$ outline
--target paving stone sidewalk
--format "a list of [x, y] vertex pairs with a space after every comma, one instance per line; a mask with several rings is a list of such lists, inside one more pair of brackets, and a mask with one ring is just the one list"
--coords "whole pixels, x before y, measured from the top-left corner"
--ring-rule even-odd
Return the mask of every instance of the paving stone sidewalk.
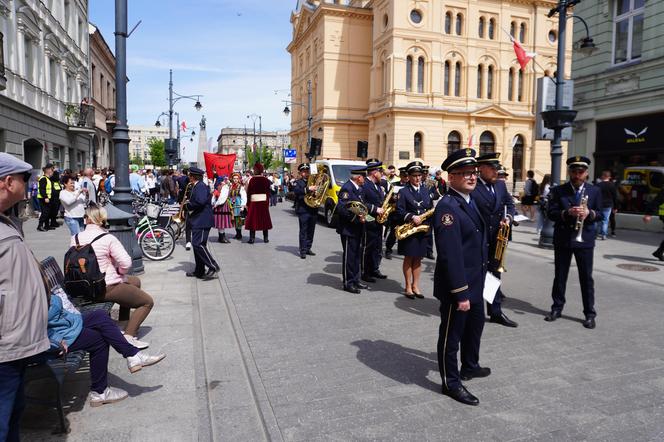
[[[409, 300], [402, 296], [401, 257], [383, 261], [382, 272], [390, 276], [357, 296], [341, 291], [341, 244], [334, 230], [318, 225], [314, 242], [315, 257], [299, 260], [297, 248], [297, 220], [286, 202], [271, 210], [274, 225], [269, 244], [255, 243], [211, 244], [222, 267], [221, 280], [204, 283], [183, 277], [192, 257], [180, 246], [171, 260], [146, 264], [144, 286], [157, 302], [143, 329], [154, 350], [162, 347], [170, 355], [160, 364], [130, 377], [123, 359], [114, 353], [109, 366], [112, 384], [129, 390], [132, 397], [121, 403], [94, 409], [83, 403], [88, 373], [76, 374], [69, 417], [72, 440], [516, 440], [664, 440], [664, 330], [661, 319], [664, 314], [664, 265], [650, 256], [662, 236], [620, 230], [617, 238], [598, 243], [595, 255], [598, 328], [590, 331], [583, 328], [578, 278], [571, 271], [564, 319], [548, 324], [541, 319], [549, 308], [553, 267], [552, 252], [537, 248], [533, 224], [522, 223], [509, 247], [504, 282], [506, 314], [521, 324], [516, 330], [487, 323], [482, 339], [481, 362], [493, 370], [491, 377], [467, 382], [468, 388], [482, 400], [479, 407], [466, 407], [441, 395], [435, 347], [439, 322], [438, 302], [431, 297], [434, 261], [424, 260], [423, 300]], [[65, 228], [40, 236], [27, 224], [28, 241], [42, 257], [52, 253], [60, 260], [67, 243]], [[44, 439], [48, 427], [43, 409], [35, 418], [34, 410], [24, 418], [26, 439]], [[632, 272], [618, 268], [618, 264], [642, 264], [656, 269], [651, 272]]]

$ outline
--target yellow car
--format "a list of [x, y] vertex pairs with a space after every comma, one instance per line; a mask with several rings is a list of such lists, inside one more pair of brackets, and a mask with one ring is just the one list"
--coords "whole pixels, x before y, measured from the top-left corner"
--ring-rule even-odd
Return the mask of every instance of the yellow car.
[[345, 182], [349, 179], [351, 170], [358, 167], [366, 166], [365, 161], [323, 159], [325, 160], [317, 160], [315, 163], [319, 172], [324, 172], [330, 174], [330, 185], [323, 201], [319, 207], [319, 214], [323, 215], [327, 225], [331, 227], [335, 225], [336, 221], [335, 211], [338, 200], [338, 193]]

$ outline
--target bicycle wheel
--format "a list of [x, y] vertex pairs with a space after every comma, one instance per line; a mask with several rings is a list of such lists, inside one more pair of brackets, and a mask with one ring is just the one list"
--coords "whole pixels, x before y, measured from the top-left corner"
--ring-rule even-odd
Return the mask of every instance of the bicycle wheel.
[[173, 253], [175, 246], [175, 241], [171, 233], [166, 230], [159, 227], [155, 227], [150, 230], [146, 231], [140, 236], [139, 245], [144, 256], [150, 260], [159, 261], [166, 259]]

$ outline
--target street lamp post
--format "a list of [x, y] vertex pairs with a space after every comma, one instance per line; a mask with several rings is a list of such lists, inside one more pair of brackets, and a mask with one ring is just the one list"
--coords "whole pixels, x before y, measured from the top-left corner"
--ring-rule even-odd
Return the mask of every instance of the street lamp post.
[[[576, 18], [583, 22], [586, 28], [586, 35], [579, 49], [585, 53], [591, 53], [595, 48], [593, 41], [590, 37], [587, 23], [580, 17], [568, 14], [568, 9], [582, 0], [559, 0], [559, 4], [548, 13], [549, 18], [559, 13], [558, 33], [557, 64], [554, 109], [542, 112], [545, 127], [554, 130], [550, 153], [551, 159], [551, 187], [559, 185], [561, 180], [561, 163], [563, 151], [562, 146], [562, 130], [571, 126], [576, 116], [577, 112], [571, 109], [564, 109], [563, 102], [565, 79], [564, 75], [565, 65], [566, 25], [568, 18]], [[546, 217], [539, 239], [539, 248], [553, 248], [553, 223]]]
[[[181, 99], [187, 99], [195, 101], [194, 107], [196, 111], [200, 111], [203, 107], [199, 99], [204, 95], [190, 95], [188, 96], [179, 94], [173, 90], [173, 73], [171, 68], [169, 71], [169, 109], [168, 113], [169, 121], [169, 143], [172, 141], [173, 125], [174, 105]], [[169, 167], [173, 165], [170, 155], [168, 159]], [[179, 142], [179, 136], [178, 138], [177, 144], [178, 156], [180, 147]], [[179, 131], [179, 122], [178, 124], [178, 133]]]
[[[308, 95], [307, 104], [285, 100], [281, 100], [286, 103], [286, 105], [283, 111], [287, 117], [291, 111], [288, 105], [296, 105], [308, 108], [307, 109], [307, 156], [311, 149], [312, 129], [313, 116], [312, 113], [312, 84], [311, 80], [308, 80], [307, 85], [307, 93]], [[311, 161], [315, 161], [315, 157], [309, 160]]]
[[[251, 119], [253, 123], [253, 146], [256, 147], [256, 119], [259, 123], [259, 143], [258, 147], [259, 157], [259, 162], [263, 163], [262, 140], [262, 116], [257, 114], [251, 114], [247, 115], [247, 119]], [[246, 125], [245, 130], [246, 132]]]
[[[173, 112], [176, 117], [176, 125], [177, 129], [176, 134], [176, 141], [178, 156], [181, 154], [181, 147], [180, 143], [181, 139], [181, 134], [180, 117], [178, 112]], [[160, 117], [164, 116], [169, 116], [169, 113], [163, 111], [158, 117], [155, 123], [155, 127], [161, 127]], [[195, 130], [192, 130], [191, 137], [195, 136]], [[171, 166], [170, 161], [169, 157], [169, 166]], [[169, 135], [169, 139], [172, 137]]]

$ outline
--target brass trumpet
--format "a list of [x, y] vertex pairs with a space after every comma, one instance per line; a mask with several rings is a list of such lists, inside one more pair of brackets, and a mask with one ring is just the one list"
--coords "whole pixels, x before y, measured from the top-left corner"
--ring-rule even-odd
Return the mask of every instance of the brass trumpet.
[[510, 228], [509, 223], [505, 223], [500, 225], [497, 236], [497, 240], [495, 252], [494, 257], [498, 262], [498, 267], [495, 271], [502, 273], [507, 271], [504, 265], [505, 255], [509, 240]]

